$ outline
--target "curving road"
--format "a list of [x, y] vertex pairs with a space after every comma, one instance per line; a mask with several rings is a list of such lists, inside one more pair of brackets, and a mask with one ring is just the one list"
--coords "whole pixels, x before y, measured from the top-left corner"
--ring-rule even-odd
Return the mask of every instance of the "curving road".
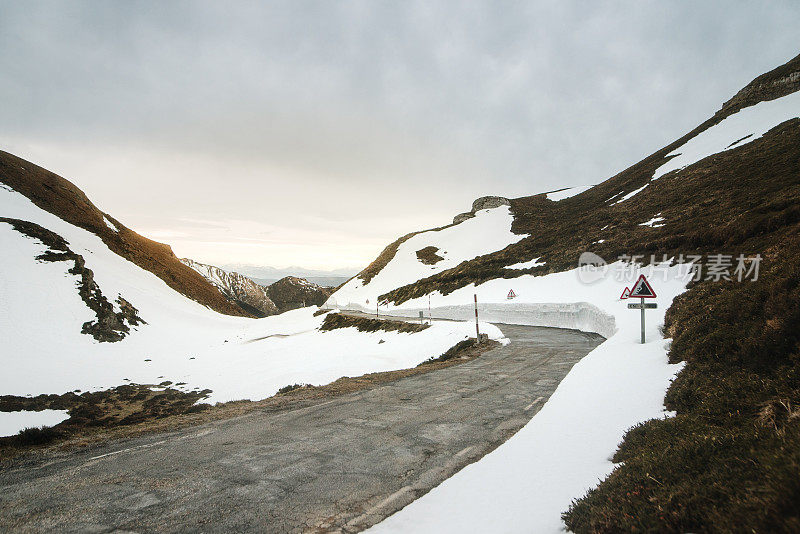
[[504, 442], [540, 409], [573, 365], [604, 340], [600, 336], [564, 329], [499, 325], [512, 344], [489, 351], [472, 361], [307, 406], [276, 413], [253, 412], [243, 416], [168, 433], [150, 435], [29, 464], [22, 460], [0, 473], [0, 531], [117, 532], [357, 532], [381, 520]]

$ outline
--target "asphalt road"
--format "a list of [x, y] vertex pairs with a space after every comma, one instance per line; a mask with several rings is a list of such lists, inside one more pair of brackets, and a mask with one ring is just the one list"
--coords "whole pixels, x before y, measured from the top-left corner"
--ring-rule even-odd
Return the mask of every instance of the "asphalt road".
[[535, 415], [573, 365], [603, 340], [600, 336], [562, 329], [499, 325], [512, 343], [464, 363], [307, 406], [276, 413], [259, 412], [191, 428], [116, 442], [105, 446], [31, 461], [21, 460], [0, 473], [0, 531], [97, 532], [355, 532], [374, 524], [417, 498], [463, 467], [500, 445]]

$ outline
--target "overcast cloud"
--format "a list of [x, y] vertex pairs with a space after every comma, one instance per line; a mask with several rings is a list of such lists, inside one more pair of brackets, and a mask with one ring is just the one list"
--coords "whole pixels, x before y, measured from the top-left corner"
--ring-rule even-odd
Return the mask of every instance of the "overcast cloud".
[[521, 2], [314, 2], [0, 1], [0, 146], [73, 180], [101, 208], [142, 234], [170, 243], [177, 254], [212, 263], [298, 264], [315, 269], [365, 265], [389, 242], [409, 231], [444, 224], [482, 194], [519, 196], [605, 180], [696, 126], [754, 77], [800, 53], [798, 2]]

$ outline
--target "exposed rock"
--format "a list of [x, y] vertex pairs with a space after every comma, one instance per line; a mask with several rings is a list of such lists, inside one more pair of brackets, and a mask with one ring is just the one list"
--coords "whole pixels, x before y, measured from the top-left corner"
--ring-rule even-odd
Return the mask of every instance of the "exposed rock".
[[453, 224], [458, 224], [475, 216], [474, 213], [470, 212], [465, 212], [455, 216], [453, 220]]
[[215, 266], [199, 263], [187, 258], [179, 260], [197, 272], [219, 289], [225, 297], [245, 311], [258, 317], [263, 317], [279, 313], [279, 309], [268, 296], [266, 288], [247, 277], [235, 272], [229, 272]]
[[504, 197], [494, 196], [485, 196], [477, 199], [472, 203], [472, 208], [470, 212], [466, 212], [456, 215], [453, 220], [453, 224], [458, 224], [466, 220], [474, 217], [476, 212], [485, 209], [490, 209], [505, 205], [510, 206], [510, 200]]
[[763, 101], [773, 100], [800, 90], [800, 54], [787, 63], [775, 69], [756, 78], [727, 101], [723, 105], [717, 116], [723, 117], [736, 112], [745, 107], [753, 105]]
[[490, 209], [505, 205], [510, 206], [510, 200], [506, 198], [497, 196], [485, 196], [477, 199], [473, 202], [472, 207], [472, 212], [473, 214], [478, 211], [484, 209]]

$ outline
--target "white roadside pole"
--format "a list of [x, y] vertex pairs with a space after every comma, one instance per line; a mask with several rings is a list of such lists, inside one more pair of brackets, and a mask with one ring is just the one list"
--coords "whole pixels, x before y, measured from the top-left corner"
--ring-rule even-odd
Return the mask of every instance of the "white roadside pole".
[[477, 298], [477, 294], [474, 294], [475, 319], [476, 327], [476, 343], [480, 343], [480, 333], [479, 328], [478, 313]]
[[431, 304], [431, 296], [429, 292], [428, 297], [428, 310], [429, 314], [428, 315], [429, 323], [432, 324]]
[[643, 345], [646, 341], [645, 336], [645, 309], [653, 309], [657, 308], [657, 303], [646, 303], [644, 298], [656, 298], [656, 294], [644, 275], [642, 273], [636, 283], [627, 295], [624, 291], [621, 299], [640, 297], [640, 303], [628, 303], [628, 309], [639, 309], [641, 314], [641, 342]]

